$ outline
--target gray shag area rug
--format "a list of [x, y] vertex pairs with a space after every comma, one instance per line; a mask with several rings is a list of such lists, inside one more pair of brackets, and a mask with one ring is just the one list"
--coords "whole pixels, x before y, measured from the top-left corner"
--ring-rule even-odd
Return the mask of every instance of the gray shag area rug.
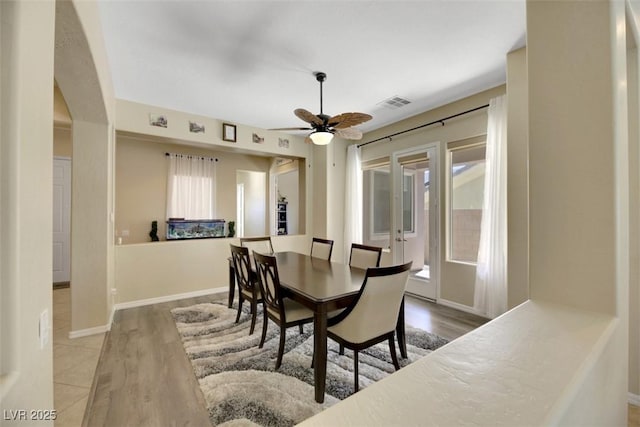
[[[314, 397], [312, 360], [313, 346], [313, 324], [305, 325], [303, 334], [299, 333], [298, 327], [288, 328], [282, 365], [278, 371], [274, 370], [279, 338], [279, 327], [269, 320], [266, 342], [262, 349], [258, 348], [262, 327], [262, 308], [258, 308], [258, 316], [254, 333], [249, 335], [251, 317], [248, 304], [244, 304], [240, 321], [236, 325], [237, 301], [231, 310], [224, 302], [213, 301], [188, 307], [174, 308], [172, 313], [187, 355], [190, 360], [207, 404], [212, 425], [237, 426], [243, 425], [280, 426], [294, 425], [329, 407], [353, 393], [353, 354], [348, 348], [342, 356], [338, 354], [338, 345], [329, 338], [328, 342], [327, 371], [325, 400], [323, 404], [316, 403]], [[394, 372], [387, 343], [383, 342], [359, 353], [359, 382], [362, 389]], [[398, 351], [400, 365], [405, 366], [447, 343], [445, 339], [422, 330], [406, 327], [408, 359], [401, 359]]]

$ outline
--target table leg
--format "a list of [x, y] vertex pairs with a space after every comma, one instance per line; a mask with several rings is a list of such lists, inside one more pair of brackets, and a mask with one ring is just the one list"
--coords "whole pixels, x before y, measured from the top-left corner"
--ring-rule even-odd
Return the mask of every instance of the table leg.
[[325, 311], [314, 312], [314, 371], [315, 401], [322, 404], [324, 400], [326, 375], [327, 353], [327, 315]]
[[235, 272], [234, 267], [232, 261], [229, 261], [229, 286], [228, 307], [231, 308], [233, 303], [233, 302], [235, 294]]
[[403, 296], [398, 317], [396, 328], [396, 334], [401, 355], [401, 357], [406, 359], [407, 357], [406, 339], [405, 332], [405, 326], [404, 303], [404, 296]]

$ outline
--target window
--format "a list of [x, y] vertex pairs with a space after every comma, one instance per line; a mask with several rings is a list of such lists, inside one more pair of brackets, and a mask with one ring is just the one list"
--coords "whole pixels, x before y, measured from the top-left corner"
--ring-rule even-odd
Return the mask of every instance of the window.
[[169, 163], [167, 187], [167, 218], [202, 219], [215, 219], [215, 203], [216, 191], [215, 187], [216, 159], [178, 154], [169, 154]]
[[476, 263], [479, 243], [484, 193], [485, 159], [485, 143], [449, 149], [449, 177], [448, 248], [448, 260], [467, 263]]
[[[390, 175], [386, 167], [378, 169], [367, 171], [370, 175], [371, 187], [371, 199], [371, 222], [372, 226], [371, 235], [384, 235], [388, 237], [390, 230], [391, 212]], [[414, 174], [407, 174], [403, 176], [404, 181], [403, 186], [403, 231], [408, 233], [414, 231], [414, 208], [415, 204], [414, 195]]]

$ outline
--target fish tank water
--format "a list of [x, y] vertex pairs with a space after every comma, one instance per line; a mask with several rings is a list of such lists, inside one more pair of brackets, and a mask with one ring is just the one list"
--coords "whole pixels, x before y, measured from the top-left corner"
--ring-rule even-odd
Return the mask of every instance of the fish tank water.
[[196, 220], [175, 219], [171, 219], [167, 220], [167, 227], [166, 236], [167, 240], [197, 239], [208, 238], [216, 238], [225, 237], [225, 220], [218, 219]]

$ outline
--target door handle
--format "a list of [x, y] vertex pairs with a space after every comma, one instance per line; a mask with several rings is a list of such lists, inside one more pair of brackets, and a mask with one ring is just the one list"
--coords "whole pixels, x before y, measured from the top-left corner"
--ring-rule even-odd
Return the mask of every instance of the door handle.
[[398, 242], [404, 242], [402, 241], [406, 242], [408, 240], [406, 239], [402, 239], [404, 238], [397, 237], [395, 240]]

